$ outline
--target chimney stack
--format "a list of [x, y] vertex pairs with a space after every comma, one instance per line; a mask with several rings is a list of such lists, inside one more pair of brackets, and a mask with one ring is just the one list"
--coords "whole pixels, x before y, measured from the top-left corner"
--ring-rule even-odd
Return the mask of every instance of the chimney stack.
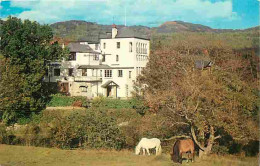
[[118, 31], [115, 24], [113, 24], [112, 27], [112, 38], [115, 38], [117, 34]]

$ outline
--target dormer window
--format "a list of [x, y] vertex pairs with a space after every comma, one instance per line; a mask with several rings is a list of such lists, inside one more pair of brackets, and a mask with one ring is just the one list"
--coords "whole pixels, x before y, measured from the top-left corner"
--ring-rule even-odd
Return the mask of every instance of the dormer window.
[[69, 56], [69, 59], [67, 60], [71, 61], [75, 61], [76, 59], [76, 52], [71, 52]]

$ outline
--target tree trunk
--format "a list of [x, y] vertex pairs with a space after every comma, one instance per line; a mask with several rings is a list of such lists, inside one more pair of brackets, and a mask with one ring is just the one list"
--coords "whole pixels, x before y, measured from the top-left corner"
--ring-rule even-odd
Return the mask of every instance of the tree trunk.
[[199, 151], [199, 158], [200, 158], [204, 155], [210, 154], [212, 149], [212, 148], [215, 138], [214, 133], [215, 135], [214, 127], [212, 126], [210, 126], [210, 134], [209, 138], [207, 142], [207, 146], [205, 148], [204, 143], [199, 143], [197, 140], [197, 138], [194, 131], [194, 127], [192, 125], [191, 127], [191, 133], [193, 138], [195, 142], [199, 147], [200, 148]]

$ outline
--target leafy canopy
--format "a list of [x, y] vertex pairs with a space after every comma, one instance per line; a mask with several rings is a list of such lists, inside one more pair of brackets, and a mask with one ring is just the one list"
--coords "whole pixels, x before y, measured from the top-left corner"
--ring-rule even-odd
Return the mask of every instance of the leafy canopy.
[[41, 25], [36, 22], [25, 20], [23, 21], [14, 17], [9, 17], [6, 21], [2, 22], [0, 33], [1, 40], [0, 41], [0, 48], [2, 56], [0, 60], [1, 65], [0, 68], [1, 77], [0, 84], [0, 104], [1, 118], [7, 122], [13, 121], [22, 116], [28, 116], [33, 112], [38, 112], [44, 108], [49, 97], [49, 93], [43, 81], [44, 77], [48, 68], [48, 63], [59, 59], [65, 54], [57, 42], [52, 42], [53, 35], [51, 28], [47, 25]]

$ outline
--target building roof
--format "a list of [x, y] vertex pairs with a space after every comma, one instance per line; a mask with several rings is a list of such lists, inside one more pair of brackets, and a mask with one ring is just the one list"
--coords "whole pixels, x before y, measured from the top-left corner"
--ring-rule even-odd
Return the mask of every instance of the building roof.
[[100, 86], [104, 88], [105, 88], [109, 85], [118, 86], [118, 84], [117, 84], [113, 81], [112, 80], [108, 80], [107, 82]]
[[81, 44], [77, 42], [78, 43], [69, 43], [68, 46], [69, 50], [70, 48], [70, 52], [74, 52], [85, 53], [94, 53], [99, 54], [99, 53], [95, 51], [91, 48], [90, 47], [90, 46], [85, 44]]
[[134, 67], [126, 67], [112, 66], [101, 64], [103, 65], [82, 65], [77, 68], [79, 69], [134, 69]]
[[[142, 39], [149, 40], [149, 37], [147, 35], [143, 34], [136, 30], [130, 27], [121, 27], [123, 28], [118, 28], [118, 30], [117, 34], [115, 38], [138, 38]], [[106, 34], [102, 34], [98, 37], [101, 39], [111, 39], [112, 37], [112, 33], [110, 32], [106, 32]]]
[[142, 34], [139, 32], [133, 29], [131, 29], [128, 27], [123, 27], [118, 30], [118, 35], [117, 33], [116, 38], [138, 38], [147, 39], [147, 40], [149, 39], [146, 35]]
[[213, 66], [212, 65], [212, 61], [200, 60], [196, 60], [195, 63], [195, 67], [198, 69], [203, 69], [209, 67]]
[[82, 65], [77, 68], [79, 69], [111, 69], [111, 67], [107, 65]]

